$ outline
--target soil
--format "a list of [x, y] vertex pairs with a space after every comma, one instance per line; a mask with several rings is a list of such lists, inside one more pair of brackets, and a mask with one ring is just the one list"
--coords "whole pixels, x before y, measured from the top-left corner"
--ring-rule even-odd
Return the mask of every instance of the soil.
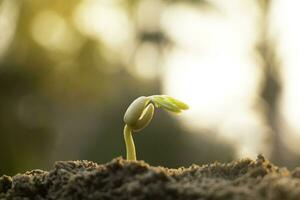
[[151, 166], [142, 161], [132, 162], [127, 161], [121, 158], [117, 158], [106, 164], [101, 165], [88, 161], [64, 161], [56, 162], [53, 170], [49, 171], [35, 170], [29, 171], [23, 174], [18, 174], [12, 177], [8, 176], [4, 176], [0, 177], [0, 199], [17, 200], [42, 200], [46, 199], [57, 200], [63, 199], [72, 200], [86, 199], [115, 200], [217, 200], [300, 200], [300, 167], [292, 171], [282, 168], [277, 167], [272, 164], [262, 156], [258, 156], [256, 160], [246, 159], [236, 161], [229, 163], [220, 163], [216, 162], [211, 164], [199, 166], [194, 164], [188, 168], [171, 169]]

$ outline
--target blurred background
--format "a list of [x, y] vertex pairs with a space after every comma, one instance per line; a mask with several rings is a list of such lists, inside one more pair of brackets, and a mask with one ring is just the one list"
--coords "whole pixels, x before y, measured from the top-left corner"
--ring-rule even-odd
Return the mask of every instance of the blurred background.
[[292, 0], [206, 0], [67, 0], [0, 0], [0, 175], [5, 174], [11, 175], [35, 168], [50, 169], [56, 160], [71, 160], [84, 159], [102, 163], [107, 162], [116, 157], [126, 155], [123, 137], [123, 115], [128, 105], [140, 95], [168, 94], [184, 101], [190, 105], [190, 110], [179, 115], [174, 115], [158, 109], [149, 127], [134, 136], [138, 157], [153, 165], [161, 165], [169, 167], [187, 166], [193, 163], [201, 164], [217, 160], [224, 162], [243, 157], [255, 158], [257, 154], [262, 153], [276, 165], [292, 168], [300, 164], [300, 28], [298, 24], [300, 3]]

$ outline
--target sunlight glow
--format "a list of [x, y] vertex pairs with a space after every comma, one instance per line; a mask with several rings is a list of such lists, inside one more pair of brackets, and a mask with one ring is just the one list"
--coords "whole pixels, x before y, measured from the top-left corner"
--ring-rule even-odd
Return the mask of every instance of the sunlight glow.
[[177, 49], [167, 57], [166, 66], [167, 67], [165, 87], [168, 92], [179, 97], [188, 102], [193, 109], [193, 113], [197, 110], [196, 116], [205, 121], [206, 125], [195, 122], [201, 126], [213, 126], [223, 120], [224, 116], [227, 112], [232, 112], [232, 109], [241, 104], [245, 106], [250, 106], [254, 96], [256, 80], [254, 76], [249, 77], [249, 74], [255, 74], [254, 68], [250, 64], [239, 63], [233, 58], [231, 59], [227, 56], [220, 55], [216, 58], [212, 56], [206, 56], [195, 54]]
[[[211, 12], [202, 12], [197, 9], [188, 6], [184, 4], [178, 4], [167, 9], [163, 16], [162, 25], [165, 30], [176, 44], [165, 59], [164, 88], [164, 92], [177, 97], [188, 103], [192, 109], [188, 112], [182, 114], [185, 118], [184, 122], [187, 127], [198, 130], [202, 128], [215, 130], [232, 141], [235, 141], [239, 149], [239, 156], [253, 155], [259, 152], [261, 143], [257, 141], [262, 138], [265, 130], [261, 119], [252, 109], [252, 105], [256, 97], [257, 88], [260, 81], [261, 72], [258, 64], [254, 59], [251, 53], [257, 35], [255, 27], [256, 14], [253, 10], [247, 11], [247, 7], [242, 7], [243, 3], [234, 2], [235, 6], [240, 5], [241, 7], [237, 8], [232, 9], [227, 13], [226, 8], [222, 14]], [[257, 136], [253, 138], [253, 133]]]
[[[285, 136], [283, 138], [288, 145], [287, 146], [292, 150], [298, 152], [300, 151], [300, 147], [294, 142], [299, 142], [300, 138], [300, 125], [299, 121], [300, 117], [300, 66], [300, 28], [298, 24], [300, 17], [299, 9], [300, 5], [300, 1], [286, 0], [277, 0], [274, 5], [272, 18], [274, 19], [273, 36], [275, 39], [279, 39], [279, 47], [280, 55], [282, 59], [282, 64], [283, 68], [281, 69], [283, 81], [284, 83], [282, 104], [281, 105], [281, 111], [289, 127], [292, 131], [284, 131]], [[293, 143], [296, 145], [289, 145]]]

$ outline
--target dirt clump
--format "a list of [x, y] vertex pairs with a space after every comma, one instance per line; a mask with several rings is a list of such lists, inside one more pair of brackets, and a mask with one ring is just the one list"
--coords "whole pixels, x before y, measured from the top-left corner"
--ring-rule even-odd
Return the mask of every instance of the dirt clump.
[[7, 176], [0, 177], [0, 200], [80, 200], [84, 199], [95, 200], [173, 200], [265, 200], [300, 200], [300, 167], [291, 172], [284, 168], [277, 167], [272, 164], [262, 156], [258, 156], [257, 160], [246, 159], [240, 160], [225, 164], [217, 162], [201, 166], [193, 165], [188, 168], [171, 169], [160, 167], [153, 167], [142, 161], [132, 162], [127, 161], [121, 158], [117, 158], [104, 165], [100, 165], [89, 161], [64, 161], [56, 162], [54, 169], [50, 171], [34, 170], [11, 177]]

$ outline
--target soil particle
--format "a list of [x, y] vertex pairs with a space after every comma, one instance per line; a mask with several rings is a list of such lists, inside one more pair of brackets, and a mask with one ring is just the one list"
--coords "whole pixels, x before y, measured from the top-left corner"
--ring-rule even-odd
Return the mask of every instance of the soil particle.
[[10, 176], [2, 175], [4, 176], [0, 177], [0, 193], [6, 193], [8, 190], [9, 189], [12, 187], [12, 178]]
[[277, 168], [261, 155], [255, 160], [245, 159], [225, 164], [216, 162], [211, 164], [199, 166], [195, 164], [188, 168], [171, 169], [160, 167], [153, 167], [142, 161], [132, 162], [117, 158], [104, 165], [99, 165], [89, 161], [64, 161], [56, 162], [53, 170], [49, 171], [35, 170], [13, 176], [14, 177], [4, 176], [0, 177], [0, 199], [15, 200], [80, 200], [84, 199], [97, 200], [182, 200], [300, 200], [300, 167], [291, 172], [284, 168]]

